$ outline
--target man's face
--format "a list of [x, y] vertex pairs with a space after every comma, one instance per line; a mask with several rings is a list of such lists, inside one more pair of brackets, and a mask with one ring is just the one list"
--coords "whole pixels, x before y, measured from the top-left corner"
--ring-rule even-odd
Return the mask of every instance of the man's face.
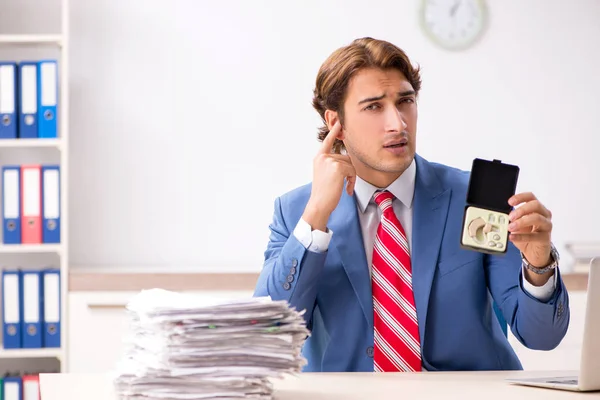
[[365, 69], [358, 72], [349, 83], [344, 109], [344, 122], [343, 141], [358, 175], [376, 185], [388, 185], [410, 165], [414, 157], [416, 145], [415, 140], [416, 134], [417, 114], [416, 95], [411, 85], [402, 73], [397, 70]]

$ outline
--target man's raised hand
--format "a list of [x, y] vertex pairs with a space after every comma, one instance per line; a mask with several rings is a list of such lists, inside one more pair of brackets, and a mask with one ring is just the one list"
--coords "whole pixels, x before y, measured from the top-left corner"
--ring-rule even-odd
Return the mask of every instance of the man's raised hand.
[[327, 222], [331, 213], [337, 206], [341, 197], [345, 182], [347, 182], [346, 190], [349, 195], [353, 194], [356, 177], [356, 173], [349, 156], [331, 153], [336, 138], [338, 138], [342, 129], [339, 120], [324, 139], [320, 148], [313, 161], [313, 178], [311, 195], [305, 210], [303, 217], [313, 228], [325, 231]]

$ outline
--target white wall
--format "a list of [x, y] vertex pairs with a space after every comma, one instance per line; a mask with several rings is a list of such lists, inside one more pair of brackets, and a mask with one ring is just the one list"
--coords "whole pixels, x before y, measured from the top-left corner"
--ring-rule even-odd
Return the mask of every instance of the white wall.
[[[71, 2], [71, 97], [70, 262], [79, 266], [190, 267], [200, 270], [259, 271], [275, 196], [310, 180], [318, 119], [310, 104], [315, 74], [328, 53], [357, 37], [367, 35], [395, 42], [423, 67], [423, 78], [417, 151], [429, 159], [468, 169], [473, 157], [498, 158], [521, 166], [519, 190], [534, 191], [554, 213], [554, 239], [561, 249], [566, 241], [600, 240], [595, 224], [600, 224], [600, 215], [592, 213], [600, 197], [600, 179], [598, 94], [600, 90], [600, 1], [529, 0], [489, 1], [490, 27], [482, 41], [467, 52], [451, 53], [438, 49], [424, 35], [418, 25], [418, 1], [382, 1], [368, 5], [363, 1], [226, 1], [88, 0]], [[11, 0], [15, 14], [0, 16], [3, 32], [8, 25], [29, 30], [24, 13], [38, 10], [38, 2]]]

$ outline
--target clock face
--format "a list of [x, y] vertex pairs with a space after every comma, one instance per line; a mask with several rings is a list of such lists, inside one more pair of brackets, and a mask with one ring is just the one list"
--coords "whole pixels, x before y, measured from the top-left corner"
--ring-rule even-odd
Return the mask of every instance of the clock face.
[[487, 21], [487, 10], [484, 0], [422, 0], [421, 17], [422, 26], [426, 33], [439, 45], [450, 50], [459, 50], [467, 48], [479, 39], [485, 29]]

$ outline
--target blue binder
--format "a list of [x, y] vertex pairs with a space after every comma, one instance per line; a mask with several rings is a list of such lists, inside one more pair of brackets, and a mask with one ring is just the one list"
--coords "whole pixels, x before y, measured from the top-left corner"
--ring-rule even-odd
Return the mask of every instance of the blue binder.
[[3, 230], [3, 242], [6, 244], [20, 244], [22, 239], [21, 236], [21, 170], [20, 166], [7, 165], [2, 168], [2, 208]]
[[42, 348], [42, 341], [43, 301], [43, 284], [41, 271], [32, 271], [28, 270], [22, 272], [22, 305], [23, 309], [22, 316], [22, 348]]
[[18, 118], [17, 107], [18, 103], [17, 92], [17, 64], [14, 62], [0, 62], [0, 139], [14, 139], [17, 137], [18, 123]]
[[19, 132], [18, 134], [19, 138], [38, 138], [38, 63], [30, 61], [19, 62], [19, 84], [18, 88], [19, 92]]
[[43, 294], [44, 300], [44, 307], [43, 316], [44, 324], [43, 347], [56, 348], [61, 346], [61, 300], [60, 269], [47, 269], [42, 271], [44, 292]]
[[43, 221], [42, 238], [43, 243], [60, 243], [61, 223], [61, 219], [60, 215], [61, 211], [60, 180], [60, 165], [44, 165], [42, 168], [42, 214]]
[[19, 376], [5, 376], [3, 380], [3, 384], [4, 400], [19, 400], [23, 399], [23, 389], [22, 378]]
[[22, 317], [22, 275], [20, 270], [2, 270], [2, 314], [3, 336], [3, 347], [6, 349], [14, 349], [22, 347], [21, 325]]
[[41, 60], [38, 64], [38, 138], [57, 138], [57, 115], [58, 93], [58, 68], [56, 60]]

